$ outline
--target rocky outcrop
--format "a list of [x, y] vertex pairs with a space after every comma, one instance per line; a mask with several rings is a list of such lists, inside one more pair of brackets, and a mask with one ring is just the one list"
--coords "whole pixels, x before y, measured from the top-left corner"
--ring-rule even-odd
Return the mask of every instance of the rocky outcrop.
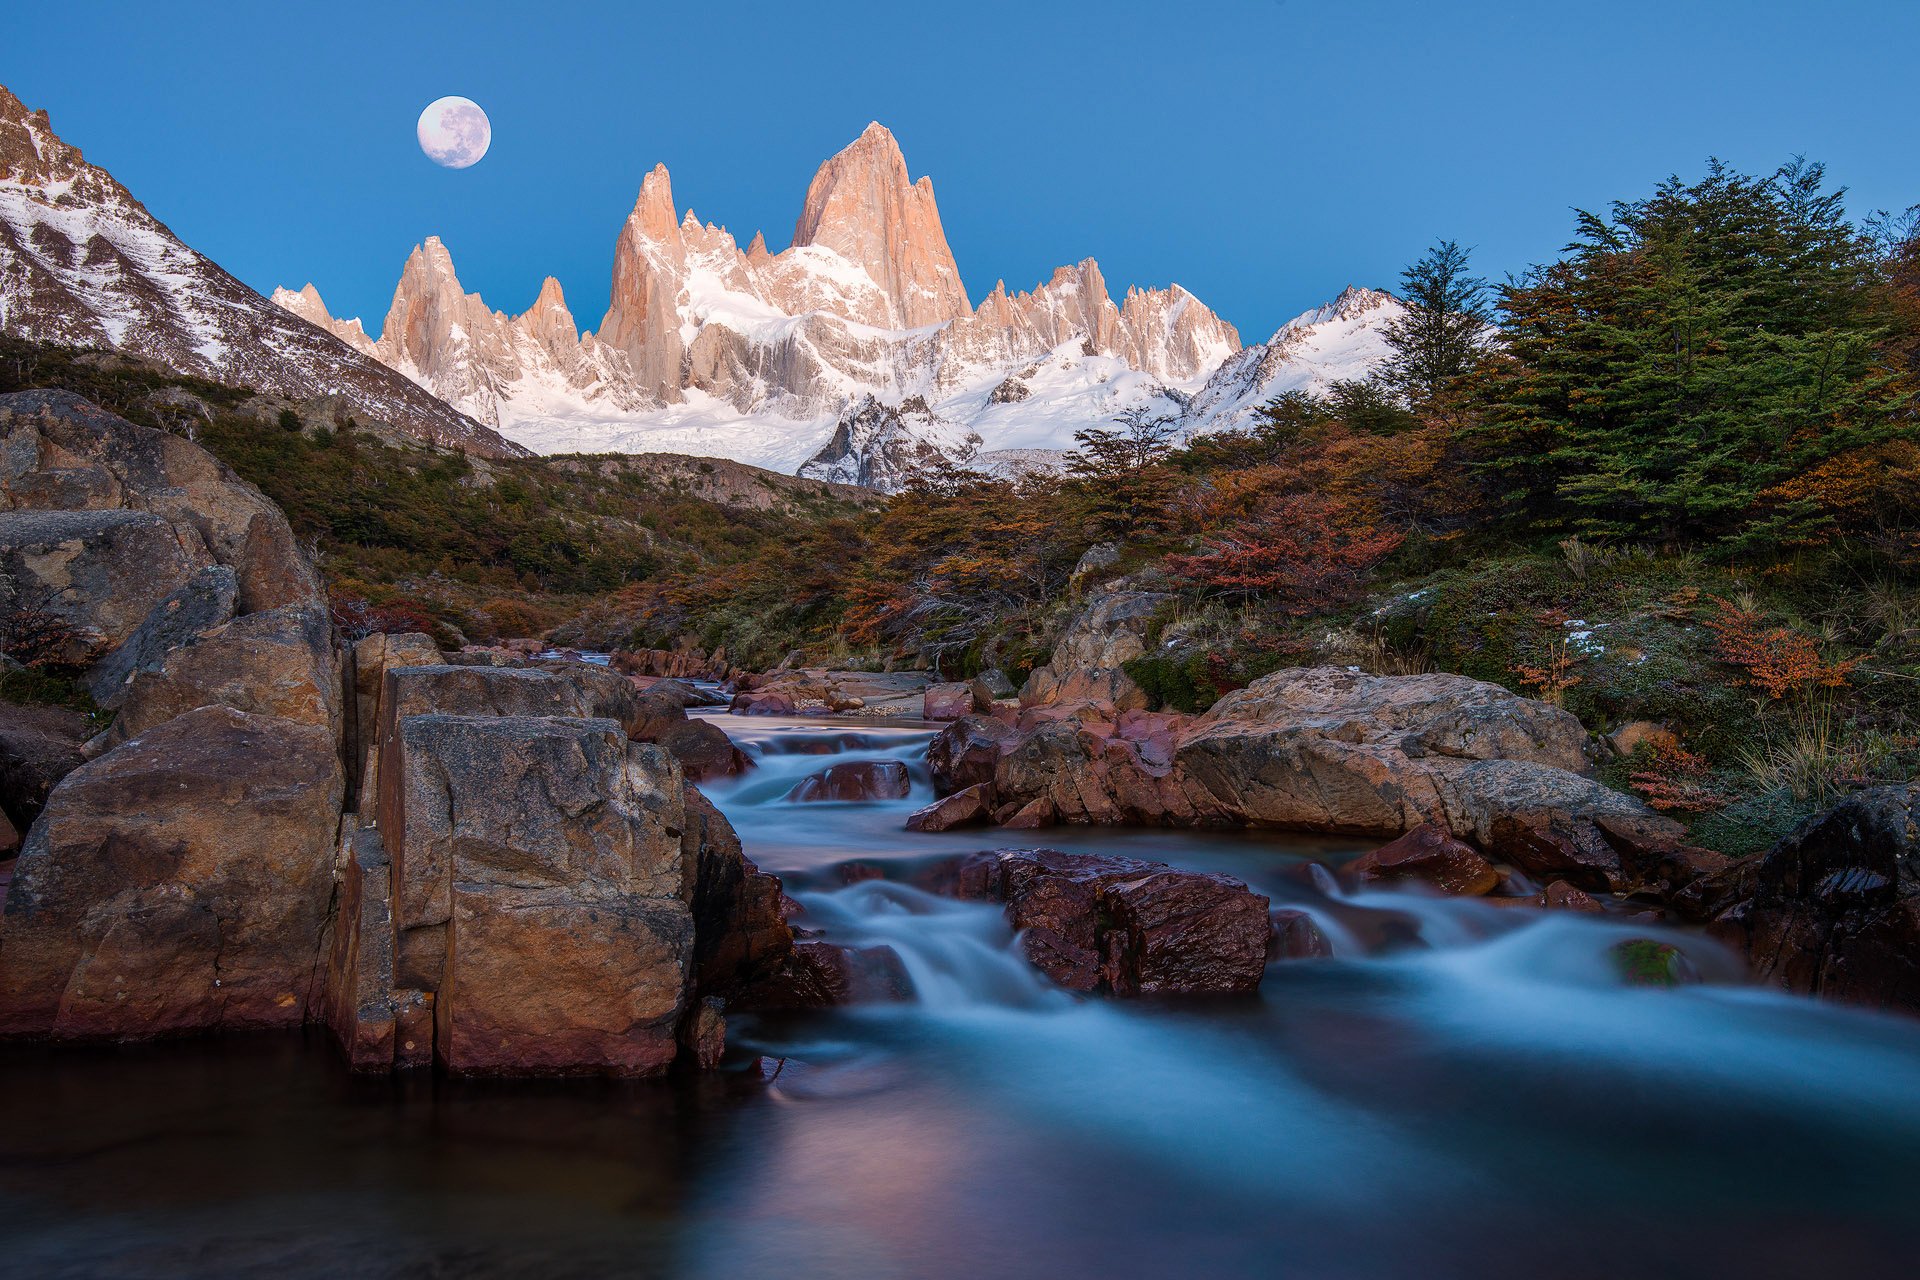
[[326, 1021], [358, 1070], [429, 1065], [469, 1075], [655, 1074], [679, 1059], [710, 1068], [725, 1044], [723, 999], [780, 968], [791, 945], [778, 881], [760, 874], [666, 749], [630, 740], [633, 733], [686, 728], [683, 693], [590, 664], [510, 658], [515, 667], [449, 664], [426, 636], [368, 636], [343, 665], [316, 578], [278, 511], [189, 442], [132, 426], [68, 396], [0, 396], [0, 524], [30, 595], [5, 601], [16, 639], [31, 625], [71, 648], [49, 657], [80, 664], [115, 721], [82, 748], [74, 726], [11, 708], [0, 719], [0, 777], [8, 816], [31, 824], [0, 913], [0, 1034], [94, 1040]]
[[1142, 591], [1116, 591], [1097, 596], [1073, 619], [1052, 650], [1050, 665], [1057, 676], [1080, 670], [1115, 669], [1144, 654], [1154, 616], [1174, 600], [1167, 593]]
[[126, 352], [186, 373], [295, 398], [331, 397], [362, 422], [384, 422], [415, 438], [488, 456], [513, 456], [523, 452], [327, 328], [267, 300], [179, 240], [116, 180], [55, 134], [45, 111], [32, 112], [0, 86], [0, 285], [0, 332], [37, 341]]
[[326, 728], [209, 705], [170, 720], [68, 775], [54, 790], [19, 859], [0, 930], [0, 1033], [79, 1038], [143, 1036], [188, 1030], [299, 1025], [311, 1010], [320, 967], [343, 783], [334, 741]]
[[1816, 994], [1866, 1006], [1920, 1012], [1920, 782], [1862, 790], [1799, 826], [1753, 865], [1740, 869], [1745, 892], [1715, 923], [1714, 932], [1746, 953], [1758, 978], [1788, 990]]
[[954, 896], [1005, 903], [1008, 922], [1016, 930], [1029, 961], [1067, 989], [1127, 996], [1161, 995], [1242, 994], [1257, 990], [1265, 968], [1270, 935], [1269, 900], [1229, 877], [1177, 870], [1158, 863], [1044, 850], [1002, 850], [971, 855], [936, 872], [935, 885]]
[[1586, 733], [1572, 715], [1486, 684], [1454, 675], [1371, 677], [1336, 667], [1280, 671], [1224, 698], [1202, 717], [1115, 710], [1109, 702], [1085, 701], [1028, 707], [1017, 727], [975, 716], [950, 725], [929, 748], [930, 771], [941, 793], [990, 781], [996, 823], [1021, 829], [1061, 823], [1190, 826], [1262, 826], [1393, 839], [1423, 826], [1472, 845], [1483, 857], [1586, 889], [1672, 892], [1721, 870], [1727, 860], [1684, 845], [1680, 826], [1587, 776]]

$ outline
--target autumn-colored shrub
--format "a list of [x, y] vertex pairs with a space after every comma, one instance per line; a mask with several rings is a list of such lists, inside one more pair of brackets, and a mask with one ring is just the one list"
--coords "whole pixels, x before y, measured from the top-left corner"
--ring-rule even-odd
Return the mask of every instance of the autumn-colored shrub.
[[1716, 637], [1718, 658], [1741, 670], [1743, 682], [1776, 700], [1844, 686], [1859, 659], [1826, 662], [1812, 638], [1784, 626], [1769, 626], [1757, 612], [1718, 598], [1714, 615], [1703, 620]]
[[1168, 556], [1167, 571], [1211, 591], [1269, 600], [1285, 612], [1299, 614], [1341, 605], [1359, 594], [1371, 570], [1405, 540], [1401, 530], [1384, 527], [1359, 504], [1312, 494], [1289, 494], [1263, 502], [1250, 517], [1204, 540], [1196, 554]]
[[1732, 799], [1712, 781], [1708, 760], [1688, 750], [1676, 741], [1659, 743], [1647, 750], [1643, 766], [1630, 774], [1630, 786], [1651, 807], [1663, 811], [1702, 814], [1724, 807]]

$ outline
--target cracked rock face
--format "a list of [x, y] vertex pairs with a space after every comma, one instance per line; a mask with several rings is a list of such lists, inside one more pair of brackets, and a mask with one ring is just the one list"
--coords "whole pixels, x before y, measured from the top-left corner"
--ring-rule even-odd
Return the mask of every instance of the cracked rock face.
[[0, 1033], [79, 1038], [146, 1036], [193, 1029], [298, 1026], [310, 1012], [328, 903], [343, 778], [333, 737], [327, 728], [208, 705], [179, 716], [71, 773], [55, 788], [19, 859], [0, 931]]

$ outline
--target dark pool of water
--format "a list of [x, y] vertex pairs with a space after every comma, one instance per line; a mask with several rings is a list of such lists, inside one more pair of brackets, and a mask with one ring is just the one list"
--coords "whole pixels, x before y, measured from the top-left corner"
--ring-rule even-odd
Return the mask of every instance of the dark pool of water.
[[[1920, 1027], [1744, 987], [1731, 961], [1697, 936], [1670, 932], [1708, 981], [1672, 991], [1623, 987], [1606, 950], [1644, 925], [1389, 894], [1345, 895], [1305, 869], [1358, 851], [1352, 843], [1245, 835], [1053, 830], [1046, 842], [1231, 871], [1322, 920], [1336, 942], [1334, 959], [1274, 965], [1257, 1000], [1175, 1008], [1071, 999], [1034, 977], [993, 909], [930, 898], [894, 881], [843, 884], [833, 868], [852, 859], [886, 867], [1005, 840], [980, 834], [907, 835], [900, 820], [928, 795], [881, 805], [788, 805], [780, 797], [824, 760], [804, 738], [849, 729], [719, 717], [762, 761], [759, 771], [715, 795], [760, 863], [784, 874], [830, 936], [894, 945], [916, 979], [914, 1003], [734, 1026], [735, 1070], [717, 1077], [622, 1086], [492, 1086], [351, 1080], [315, 1034], [74, 1052], [12, 1047], [0, 1053], [0, 1269], [24, 1276], [896, 1276], [1701, 1277], [1912, 1276], [1920, 1240]], [[862, 726], [837, 758], [921, 757], [924, 729]]]

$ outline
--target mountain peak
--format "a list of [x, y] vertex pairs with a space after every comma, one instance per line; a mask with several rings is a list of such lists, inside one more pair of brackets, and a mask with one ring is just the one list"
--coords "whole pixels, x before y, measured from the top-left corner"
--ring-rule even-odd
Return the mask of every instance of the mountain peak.
[[792, 244], [826, 248], [864, 269], [890, 300], [900, 327], [908, 328], [945, 322], [972, 310], [942, 227], [930, 180], [911, 181], [903, 155], [892, 133], [876, 121], [849, 145], [823, 164], [810, 184]]

